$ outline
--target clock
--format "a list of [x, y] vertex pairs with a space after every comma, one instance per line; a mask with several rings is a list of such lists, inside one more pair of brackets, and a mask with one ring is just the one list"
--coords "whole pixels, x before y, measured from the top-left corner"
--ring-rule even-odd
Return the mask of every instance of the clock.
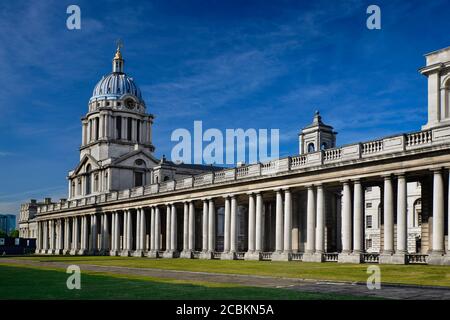
[[127, 99], [125, 102], [125, 106], [129, 109], [134, 109], [135, 105], [135, 103], [133, 99]]

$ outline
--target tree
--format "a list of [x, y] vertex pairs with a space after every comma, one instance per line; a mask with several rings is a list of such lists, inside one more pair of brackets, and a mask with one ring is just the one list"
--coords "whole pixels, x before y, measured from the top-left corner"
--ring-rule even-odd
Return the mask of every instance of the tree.
[[2, 230], [0, 230], [0, 237], [5, 237], [8, 235]]
[[19, 231], [17, 230], [13, 230], [11, 231], [9, 236], [14, 238], [18, 238], [19, 236]]

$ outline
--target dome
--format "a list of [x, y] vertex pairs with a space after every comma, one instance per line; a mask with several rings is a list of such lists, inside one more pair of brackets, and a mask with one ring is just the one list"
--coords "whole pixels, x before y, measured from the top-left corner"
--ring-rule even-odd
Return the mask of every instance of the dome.
[[121, 53], [119, 44], [117, 48], [115, 55], [112, 62], [112, 72], [102, 78], [96, 85], [93, 91], [90, 101], [110, 99], [113, 100], [124, 99], [130, 97], [135, 98], [133, 99], [145, 106], [140, 89], [139, 89], [132, 77], [130, 77], [123, 71], [124, 67], [124, 60]]
[[97, 99], [120, 99], [124, 96], [133, 96], [143, 103], [142, 95], [140, 90], [132, 78], [128, 76], [124, 73], [116, 72], [112, 72], [101, 79], [96, 85], [93, 91], [90, 101]]

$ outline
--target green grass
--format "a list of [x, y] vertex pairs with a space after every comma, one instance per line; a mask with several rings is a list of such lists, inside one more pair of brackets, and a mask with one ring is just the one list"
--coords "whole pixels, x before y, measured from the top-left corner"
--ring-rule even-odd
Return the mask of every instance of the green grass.
[[[279, 262], [247, 261], [203, 260], [175, 259], [157, 259], [125, 257], [65, 256], [45, 257], [34, 256], [32, 257], [22, 257], [17, 259], [26, 259], [84, 264], [146, 268], [151, 268], [208, 272], [232, 274], [261, 275], [265, 276], [325, 280], [356, 281], [365, 282], [368, 276], [366, 272], [368, 265], [364, 264], [359, 265], [351, 264], [323, 263]], [[442, 286], [450, 286], [450, 266], [409, 265], [380, 265], [382, 283], [389, 283]]]
[[0, 266], [0, 299], [170, 299], [197, 299], [201, 300], [228, 299], [251, 299], [266, 300], [285, 299], [294, 300], [327, 299], [355, 299], [355, 297], [342, 295], [311, 293], [307, 293], [284, 289], [261, 288], [227, 284], [172, 280], [130, 275], [121, 275], [105, 273], [96, 273], [83, 271], [81, 275], [81, 290], [67, 290], [66, 281], [70, 275], [60, 270], [48, 270], [32, 267]]

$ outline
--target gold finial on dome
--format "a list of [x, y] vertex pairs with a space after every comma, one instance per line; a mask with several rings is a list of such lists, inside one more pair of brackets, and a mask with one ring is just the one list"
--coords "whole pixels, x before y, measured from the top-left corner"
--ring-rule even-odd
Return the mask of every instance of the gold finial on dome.
[[119, 38], [116, 42], [117, 46], [116, 52], [113, 61], [113, 72], [118, 72], [123, 73], [123, 69], [124, 61], [122, 57], [121, 50], [121, 49], [123, 46], [123, 44], [121, 40]]
[[122, 56], [121, 51], [120, 51], [123, 46], [123, 41], [122, 43], [121, 39], [119, 39], [116, 41], [117, 47], [114, 59], [122, 59]]

